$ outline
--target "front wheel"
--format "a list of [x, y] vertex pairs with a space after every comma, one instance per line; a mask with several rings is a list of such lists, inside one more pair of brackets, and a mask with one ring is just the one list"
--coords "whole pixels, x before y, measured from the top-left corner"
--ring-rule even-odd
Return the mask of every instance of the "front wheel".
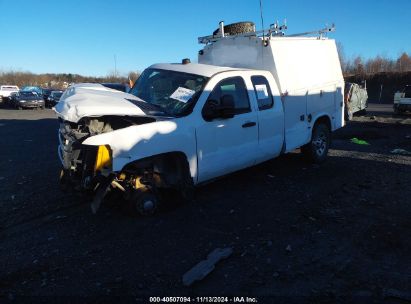
[[142, 188], [131, 191], [133, 191], [129, 199], [129, 207], [131, 214], [135, 215], [150, 216], [154, 215], [158, 209], [160, 204], [160, 200], [157, 191], [152, 191], [154, 190], [147, 187]]
[[312, 138], [310, 142], [301, 148], [301, 150], [307, 159], [314, 163], [321, 163], [325, 161], [327, 157], [327, 155], [331, 141], [331, 134], [330, 130], [326, 124], [322, 123], [317, 123], [319, 124], [315, 124], [312, 134]]

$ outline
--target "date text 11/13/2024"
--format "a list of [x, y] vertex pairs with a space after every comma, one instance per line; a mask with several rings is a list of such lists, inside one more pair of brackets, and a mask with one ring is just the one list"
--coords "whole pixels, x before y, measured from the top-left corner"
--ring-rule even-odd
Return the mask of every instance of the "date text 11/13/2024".
[[258, 303], [257, 298], [253, 297], [245, 297], [241, 296], [237, 297], [214, 297], [198, 296], [196, 297], [150, 297], [149, 300], [150, 303]]

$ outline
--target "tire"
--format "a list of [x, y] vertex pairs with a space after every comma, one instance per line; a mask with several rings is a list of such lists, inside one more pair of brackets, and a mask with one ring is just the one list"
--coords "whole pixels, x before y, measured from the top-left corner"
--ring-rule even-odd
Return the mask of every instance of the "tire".
[[304, 155], [310, 162], [319, 164], [326, 160], [331, 141], [331, 133], [327, 125], [323, 123], [315, 124], [312, 134], [311, 142], [301, 148]]
[[[228, 35], [233, 35], [247, 33], [251, 32], [255, 32], [255, 24], [252, 22], [237, 22], [239, 23], [235, 23], [229, 24], [224, 26], [224, 33]], [[213, 33], [213, 35], [216, 35], [219, 31], [219, 29], [216, 29]]]
[[144, 187], [133, 191], [129, 199], [129, 208], [132, 215], [150, 216], [154, 215], [159, 208], [160, 202], [158, 194], [154, 191], [148, 187]]

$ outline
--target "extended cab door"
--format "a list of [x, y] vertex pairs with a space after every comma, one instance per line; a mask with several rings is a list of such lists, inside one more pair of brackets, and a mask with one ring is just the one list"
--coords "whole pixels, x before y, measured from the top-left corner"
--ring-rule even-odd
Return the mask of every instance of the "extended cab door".
[[258, 146], [259, 154], [256, 163], [259, 163], [278, 156], [282, 150], [284, 139], [284, 120], [283, 109], [279, 91], [272, 76], [267, 74], [265, 75], [256, 74], [249, 77], [254, 91], [255, 104], [257, 105], [257, 112], [259, 124], [258, 127], [259, 133]]
[[252, 109], [248, 92], [243, 78], [238, 76], [226, 78], [217, 83], [212, 90], [207, 100], [211, 100], [219, 102], [224, 95], [230, 95], [234, 98], [235, 113], [234, 117], [225, 119], [217, 118], [210, 121], [206, 121], [203, 116], [202, 121], [198, 126], [196, 130], [198, 165], [198, 181], [201, 182], [253, 165], [256, 156], [258, 143], [258, 124], [256, 112]]

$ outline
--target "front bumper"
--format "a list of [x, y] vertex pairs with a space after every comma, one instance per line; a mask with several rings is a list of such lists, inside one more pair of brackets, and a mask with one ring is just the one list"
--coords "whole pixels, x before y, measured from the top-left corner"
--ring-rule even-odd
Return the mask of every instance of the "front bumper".
[[18, 106], [24, 108], [35, 108], [44, 107], [45, 105], [44, 101], [31, 101], [27, 102], [18, 102]]

